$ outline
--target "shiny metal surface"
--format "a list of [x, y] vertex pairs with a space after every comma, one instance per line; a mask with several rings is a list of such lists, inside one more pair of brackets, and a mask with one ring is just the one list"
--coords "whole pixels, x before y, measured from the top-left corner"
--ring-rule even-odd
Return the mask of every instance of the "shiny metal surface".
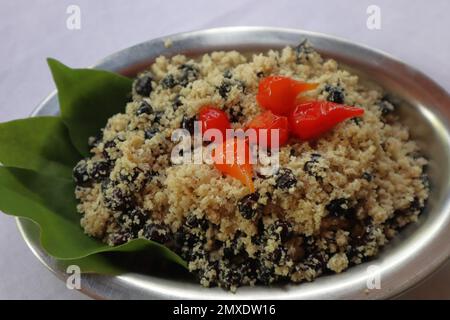
[[[94, 67], [132, 75], [159, 55], [172, 55], [178, 53], [193, 55], [215, 50], [257, 51], [280, 48], [287, 45], [295, 45], [305, 38], [309, 39], [315, 48], [325, 56], [334, 58], [381, 85], [404, 101], [399, 109], [404, 122], [411, 128], [412, 135], [418, 140], [426, 156], [430, 159], [429, 172], [431, 180], [430, 198], [425, 212], [421, 217], [419, 223], [408, 227], [392, 242], [386, 247], [376, 259], [352, 268], [341, 274], [322, 277], [311, 283], [266, 287], [243, 287], [233, 294], [217, 288], [206, 289], [191, 281], [139, 274], [132, 273], [115, 277], [96, 275], [83, 275], [81, 291], [95, 298], [114, 299], [173, 299], [323, 299], [377, 299], [393, 297], [412, 287], [428, 276], [446, 261], [450, 255], [450, 95], [422, 73], [384, 53], [330, 36], [297, 30], [257, 27], [233, 27], [190, 32], [149, 41], [111, 55]], [[26, 220], [18, 218], [18, 225], [26, 242], [37, 257], [52, 271], [63, 280], [66, 276], [63, 270], [59, 270], [53, 259], [40, 249], [37, 226]], [[37, 107], [32, 116], [57, 114], [58, 110], [57, 96], [53, 93]], [[376, 265], [381, 274], [381, 289], [367, 290], [367, 267], [371, 265]], [[173, 42], [173, 47], [165, 48], [163, 43], [169, 37]]]

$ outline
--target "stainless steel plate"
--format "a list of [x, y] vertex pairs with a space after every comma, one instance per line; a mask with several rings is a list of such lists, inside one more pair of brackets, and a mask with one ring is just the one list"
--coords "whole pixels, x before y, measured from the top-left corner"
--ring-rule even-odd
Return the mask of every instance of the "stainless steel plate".
[[[150, 63], [156, 56], [183, 53], [191, 56], [217, 50], [262, 51], [295, 45], [307, 37], [319, 52], [349, 66], [362, 75], [380, 84], [386, 89], [404, 100], [400, 110], [404, 122], [410, 126], [412, 134], [419, 142], [426, 156], [430, 159], [429, 172], [431, 179], [431, 193], [427, 208], [419, 223], [408, 227], [374, 260], [352, 268], [341, 274], [322, 277], [311, 283], [266, 287], [243, 287], [235, 294], [216, 288], [207, 289], [191, 281], [171, 278], [132, 273], [115, 277], [96, 275], [83, 275], [81, 291], [93, 297], [111, 299], [169, 299], [173, 298], [188, 299], [344, 299], [369, 299], [393, 297], [415, 285], [436, 270], [450, 256], [450, 179], [450, 98], [447, 92], [422, 73], [384, 53], [330, 36], [297, 30], [257, 27], [232, 27], [184, 33], [145, 42], [112, 55], [99, 62], [95, 67], [131, 75]], [[67, 276], [40, 247], [38, 239], [38, 230], [34, 224], [24, 219], [18, 219], [18, 225], [27, 244], [37, 257], [52, 271], [63, 279]], [[57, 96], [53, 93], [37, 107], [32, 116], [58, 114]], [[376, 265], [381, 275], [381, 289], [367, 290], [368, 265]], [[169, 48], [164, 47], [164, 41], [169, 37], [174, 44]]]

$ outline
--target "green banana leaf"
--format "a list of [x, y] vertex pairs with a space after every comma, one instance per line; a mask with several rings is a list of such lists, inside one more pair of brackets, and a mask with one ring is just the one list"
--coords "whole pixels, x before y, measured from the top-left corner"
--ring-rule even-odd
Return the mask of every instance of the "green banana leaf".
[[130, 100], [132, 80], [117, 74], [101, 70], [85, 69], [72, 69], [53, 59], [49, 58], [47, 60], [57, 88], [61, 114], [61, 118], [67, 127], [73, 144], [80, 152], [84, 156], [89, 156], [89, 150], [87, 142], [89, 137], [99, 135], [100, 129], [104, 127], [108, 118], [117, 113], [124, 111], [126, 103]]
[[131, 253], [143, 253], [158, 263], [166, 261], [174, 262], [186, 268], [186, 262], [166, 247], [155, 242], [143, 239], [137, 239], [116, 247], [111, 247], [86, 235], [80, 225], [80, 215], [76, 210], [75, 187], [71, 175], [72, 169], [81, 158], [89, 155], [88, 138], [99, 134], [110, 116], [123, 111], [131, 93], [132, 80], [111, 72], [89, 69], [72, 69], [53, 59], [47, 59], [58, 91], [61, 115], [56, 117], [38, 117], [0, 123], [0, 202], [0, 210], [7, 214], [32, 220], [39, 228], [42, 248], [63, 265], [74, 264], [82, 265], [82, 271], [115, 274], [127, 271], [127, 266], [118, 266], [108, 256], [126, 255]]

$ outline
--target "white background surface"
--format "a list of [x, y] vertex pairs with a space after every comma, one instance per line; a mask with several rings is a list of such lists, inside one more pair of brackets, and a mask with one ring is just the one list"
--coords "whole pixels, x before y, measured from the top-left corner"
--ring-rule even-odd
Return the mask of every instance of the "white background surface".
[[[145, 0], [140, 1], [112, 0], [34, 0], [0, 0], [0, 122], [27, 116], [38, 103], [54, 88], [45, 61], [45, 57], [54, 57], [73, 67], [87, 67], [105, 56], [118, 50], [155, 37], [196, 29], [224, 26], [241, 25], [280, 26], [322, 32], [339, 36], [386, 51], [425, 72], [450, 92], [450, 18], [450, 0], [399, 0], [395, 1], [381, 0], [316, 0], [302, 1], [228, 0], [224, 1], [210, 0], [203, 1]], [[85, 298], [82, 294], [66, 289], [64, 284], [46, 270], [34, 257], [20, 237], [14, 219], [0, 214], [0, 298], [7, 299], [76, 299]], [[418, 289], [406, 294], [407, 298], [450, 298], [450, 264]], [[81, 30], [67, 30], [66, 25], [66, 9], [71, 3], [81, 7]], [[369, 30], [366, 26], [366, 9], [373, 3], [381, 8], [381, 30]]]

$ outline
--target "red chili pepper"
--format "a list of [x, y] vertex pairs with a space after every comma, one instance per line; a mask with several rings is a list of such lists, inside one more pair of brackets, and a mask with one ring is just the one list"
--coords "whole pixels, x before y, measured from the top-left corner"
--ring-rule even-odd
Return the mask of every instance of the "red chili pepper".
[[364, 109], [334, 103], [325, 101], [312, 101], [298, 105], [289, 117], [289, 123], [290, 131], [301, 140], [309, 140], [317, 138], [321, 135], [330, 130], [339, 123], [347, 119], [355, 117], [361, 117], [364, 113]]
[[[258, 145], [267, 146], [269, 149], [272, 145], [272, 134], [271, 130], [278, 129], [279, 135], [278, 146], [280, 147], [286, 144], [288, 140], [289, 136], [288, 125], [288, 121], [287, 117], [274, 115], [271, 111], [265, 111], [257, 116], [249, 122], [246, 128], [255, 129], [257, 137], [256, 136]], [[267, 140], [263, 138], [262, 129], [267, 129]]]
[[[240, 180], [243, 184], [247, 185], [252, 193], [255, 191], [254, 185], [252, 180], [253, 172], [253, 167], [250, 161], [250, 150], [247, 141], [243, 140], [238, 140], [238, 138], [228, 139], [228, 140], [214, 148], [212, 154], [215, 167], [220, 171], [235, 178]], [[233, 159], [232, 163], [226, 163], [228, 158], [228, 162]]]
[[298, 95], [303, 92], [314, 89], [318, 86], [318, 84], [312, 83], [308, 83], [297, 81], [288, 77], [278, 76], [270, 76], [261, 80], [259, 84], [258, 94], [257, 94], [256, 98], [261, 107], [270, 110], [276, 115], [287, 116], [295, 108]]
[[[201, 121], [202, 131], [204, 133], [209, 129], [216, 129], [220, 130], [223, 135], [223, 140], [225, 140], [226, 134], [226, 129], [230, 129], [231, 125], [227, 115], [225, 112], [213, 106], [208, 105], [201, 108], [199, 115], [199, 120]], [[214, 136], [212, 140], [214, 142]]]

